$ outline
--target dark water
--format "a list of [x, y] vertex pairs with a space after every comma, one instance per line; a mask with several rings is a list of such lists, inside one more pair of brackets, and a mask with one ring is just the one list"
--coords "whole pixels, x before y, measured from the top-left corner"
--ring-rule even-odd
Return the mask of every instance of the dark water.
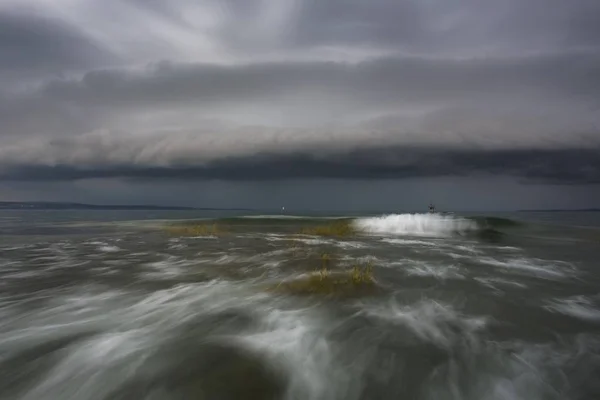
[[[0, 212], [0, 399], [524, 399], [599, 399], [600, 395], [600, 221], [598, 214], [530, 214], [498, 215], [488, 218], [430, 215], [396, 215], [356, 218], [352, 222], [362, 233], [344, 240], [296, 234], [302, 227], [333, 221], [293, 218], [237, 218], [228, 214], [218, 222], [229, 230], [222, 236], [181, 237], [167, 234], [162, 228], [167, 220], [215, 217], [219, 215], [184, 212]], [[271, 290], [278, 284], [305, 277], [321, 265], [323, 252], [332, 255], [331, 271], [346, 271], [356, 263], [372, 261], [375, 284], [373, 290], [342, 295], [310, 295]]]

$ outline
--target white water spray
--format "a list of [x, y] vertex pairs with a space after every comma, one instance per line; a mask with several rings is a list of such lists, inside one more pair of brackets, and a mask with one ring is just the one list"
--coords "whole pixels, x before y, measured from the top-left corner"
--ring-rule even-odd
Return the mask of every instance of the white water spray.
[[430, 214], [393, 214], [376, 217], [361, 218], [354, 221], [355, 227], [359, 230], [366, 233], [381, 235], [427, 236], [438, 237], [449, 236], [453, 234], [476, 230], [478, 225], [473, 221], [463, 218]]

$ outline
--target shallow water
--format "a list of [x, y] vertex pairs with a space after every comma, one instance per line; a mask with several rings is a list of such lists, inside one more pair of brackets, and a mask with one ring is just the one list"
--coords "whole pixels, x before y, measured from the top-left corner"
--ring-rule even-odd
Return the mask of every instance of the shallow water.
[[[0, 211], [0, 397], [4, 399], [556, 399], [600, 399], [600, 273], [597, 258], [600, 239], [599, 224], [590, 223], [598, 214], [575, 218], [518, 214], [510, 217], [523, 223], [513, 226], [504, 220], [492, 222], [493, 228], [504, 234], [493, 239], [475, 234], [482, 229], [476, 218], [432, 215], [388, 215], [353, 219], [361, 234], [344, 240], [297, 234], [301, 227], [331, 220], [272, 217], [241, 218], [230, 215], [218, 222], [229, 226], [230, 232], [221, 236], [179, 237], [166, 234], [161, 228], [167, 220], [215, 218], [211, 215], [188, 212], [26, 212]], [[300, 278], [320, 267], [323, 252], [332, 255], [331, 271], [346, 271], [357, 263], [372, 262], [376, 289], [347, 295], [302, 295], [269, 290], [281, 282]]]

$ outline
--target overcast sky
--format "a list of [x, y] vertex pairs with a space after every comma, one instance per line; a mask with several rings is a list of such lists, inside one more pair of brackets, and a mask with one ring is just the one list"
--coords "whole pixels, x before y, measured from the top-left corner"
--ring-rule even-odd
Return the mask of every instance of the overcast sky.
[[505, 209], [527, 207], [591, 207], [600, 203], [600, 0], [0, 0], [0, 200], [53, 200], [110, 203], [151, 203], [203, 206], [350, 209], [425, 209], [430, 200], [448, 209]]

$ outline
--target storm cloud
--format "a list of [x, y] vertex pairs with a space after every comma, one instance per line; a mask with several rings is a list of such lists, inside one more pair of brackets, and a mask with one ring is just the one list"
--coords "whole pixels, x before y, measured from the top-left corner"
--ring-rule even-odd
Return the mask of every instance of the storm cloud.
[[419, 1], [359, 0], [220, 0], [193, 1], [91, 0], [5, 0], [0, 6], [0, 181], [57, 181], [90, 179], [263, 181], [293, 179], [398, 179], [508, 175], [527, 183], [598, 184], [600, 179], [600, 5], [596, 0]]
[[368, 150], [355, 150], [346, 154], [336, 154], [329, 158], [305, 154], [274, 155], [268, 154], [254, 155], [250, 157], [222, 158], [201, 166], [187, 165], [154, 166], [110, 163], [106, 164], [96, 164], [86, 167], [75, 167], [73, 163], [48, 166], [22, 166], [10, 169], [0, 179], [21, 180], [68, 180], [98, 178], [121, 178], [125, 177], [143, 180], [158, 180], [163, 179], [192, 180], [198, 179], [244, 181], [319, 178], [354, 179], [396, 179], [420, 177], [438, 177], [478, 175], [510, 175], [521, 178], [524, 182], [585, 184], [600, 183], [600, 153], [597, 149], [589, 150], [554, 150], [454, 151], [446, 149], [431, 149], [427, 151], [417, 148], [387, 148]]

